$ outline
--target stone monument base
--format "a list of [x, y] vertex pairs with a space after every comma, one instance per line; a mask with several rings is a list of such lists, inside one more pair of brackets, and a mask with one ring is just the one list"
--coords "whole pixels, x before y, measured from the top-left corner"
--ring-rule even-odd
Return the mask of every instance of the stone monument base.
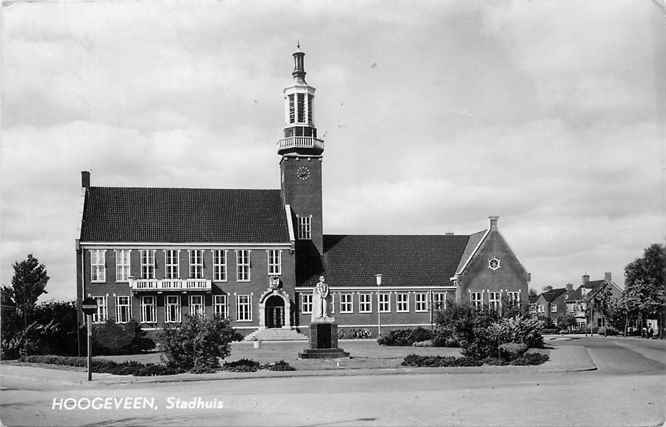
[[299, 358], [307, 359], [326, 358], [337, 358], [350, 357], [348, 353], [338, 347], [337, 325], [332, 318], [323, 318], [315, 321], [310, 324], [310, 347], [299, 354]]

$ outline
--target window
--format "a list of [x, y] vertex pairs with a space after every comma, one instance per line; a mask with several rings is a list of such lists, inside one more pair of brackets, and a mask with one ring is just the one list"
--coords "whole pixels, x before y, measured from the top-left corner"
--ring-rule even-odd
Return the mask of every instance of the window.
[[379, 312], [390, 312], [390, 294], [386, 293], [381, 293], [379, 294], [378, 295], [378, 304]]
[[552, 304], [551, 307], [551, 313], [555, 313], [559, 310], [558, 309], [556, 304]]
[[301, 294], [301, 312], [304, 314], [311, 314], [312, 312], [313, 305], [312, 294]]
[[190, 266], [189, 270], [189, 277], [193, 279], [203, 279], [203, 251], [199, 249], [193, 249], [189, 251], [189, 262]]
[[125, 323], [129, 322], [130, 318], [130, 296], [116, 296], [116, 319], [117, 323]]
[[179, 278], [179, 258], [178, 254], [179, 254], [178, 250], [169, 249], [165, 251], [165, 279], [175, 279]]
[[434, 307], [432, 307], [436, 310], [441, 310], [446, 309], [446, 293], [437, 292], [432, 294], [433, 303]]
[[91, 253], [91, 278], [92, 282], [106, 282], [105, 273], [105, 250], [92, 250]]
[[352, 313], [353, 311], [353, 294], [349, 293], [342, 293], [344, 294], [340, 294], [340, 298], [339, 302], [340, 306], [340, 313]]
[[305, 110], [304, 112], [305, 103], [305, 99], [304, 101], [305, 94], [301, 93], [295, 95], [297, 95], [297, 121], [302, 124], [305, 120], [304, 119]]
[[239, 250], [236, 252], [237, 272], [237, 281], [250, 281], [250, 250]]
[[489, 297], [489, 309], [493, 311], [498, 312], [499, 310], [500, 296], [499, 292], [490, 292], [488, 293]]
[[311, 240], [311, 225], [312, 215], [309, 216], [297, 216], [298, 224], [298, 239], [303, 240]]
[[308, 123], [312, 124], [311, 123], [314, 121], [312, 120], [313, 114], [313, 95], [309, 94], [308, 93], [307, 114]]
[[175, 323], [181, 321], [181, 304], [179, 295], [166, 295], [165, 314], [165, 321], [169, 323]]
[[154, 256], [155, 252], [154, 250], [140, 250], [141, 266], [141, 279], [155, 279], [155, 260]]
[[155, 305], [155, 296], [141, 296], [141, 323], [152, 323], [156, 322]]
[[119, 282], [127, 281], [130, 275], [130, 250], [125, 249], [123, 250], [116, 250], [116, 281]]
[[538, 305], [538, 312], [541, 313], [545, 313], [545, 309], [544, 305]]
[[364, 294], [359, 294], [359, 312], [362, 313], [368, 313], [372, 312], [372, 299], [371, 294], [367, 293], [362, 293]]
[[471, 294], [471, 298], [472, 306], [473, 306], [475, 310], [481, 310], [482, 306], [481, 292], [472, 292]]
[[213, 257], [214, 279], [216, 281], [227, 281], [226, 254], [226, 250], [213, 250]]
[[294, 95], [292, 94], [288, 96], [289, 100], [289, 123], [294, 123], [295, 119], [295, 110]]
[[252, 321], [251, 304], [251, 299], [250, 295], [237, 295], [237, 321]]
[[513, 306], [519, 305], [520, 301], [520, 293], [516, 291], [510, 291], [508, 292], [507, 293], [509, 305], [510, 304]]
[[427, 300], [428, 294], [426, 293], [416, 293], [415, 296], [415, 312], [427, 312], [428, 310]]
[[227, 295], [214, 295], [214, 314], [222, 318], [228, 318], [228, 312]]
[[407, 293], [399, 293], [397, 294], [396, 295], [396, 311], [399, 312], [409, 312], [409, 294]]
[[202, 295], [190, 295], [190, 315], [195, 316], [204, 316], [204, 312], [203, 297]]
[[97, 305], [97, 309], [95, 313], [93, 313], [92, 318], [93, 323], [102, 323], [106, 321], [108, 317], [107, 316], [108, 313], [107, 308], [107, 296], [95, 296], [93, 297], [95, 300]]
[[281, 275], [281, 250], [271, 249], [268, 252], [268, 275]]

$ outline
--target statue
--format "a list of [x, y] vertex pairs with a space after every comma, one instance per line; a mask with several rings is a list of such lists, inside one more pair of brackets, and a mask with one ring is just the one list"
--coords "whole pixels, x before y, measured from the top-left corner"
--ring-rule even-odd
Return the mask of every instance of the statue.
[[313, 320], [317, 318], [328, 318], [328, 305], [329, 289], [328, 285], [324, 282], [324, 276], [320, 276], [319, 280], [314, 290], [313, 297], [314, 303], [313, 316]]

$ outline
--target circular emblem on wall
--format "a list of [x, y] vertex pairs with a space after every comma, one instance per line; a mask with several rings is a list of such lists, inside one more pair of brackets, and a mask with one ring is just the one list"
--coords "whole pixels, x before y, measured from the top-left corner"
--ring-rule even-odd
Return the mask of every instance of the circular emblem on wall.
[[493, 257], [489, 259], [489, 269], [493, 271], [494, 271], [498, 270], [501, 266], [501, 261], [500, 259], [496, 257]]
[[310, 178], [311, 172], [309, 168], [305, 166], [304, 166], [297, 168], [296, 174], [297, 178], [303, 181], [304, 181]]

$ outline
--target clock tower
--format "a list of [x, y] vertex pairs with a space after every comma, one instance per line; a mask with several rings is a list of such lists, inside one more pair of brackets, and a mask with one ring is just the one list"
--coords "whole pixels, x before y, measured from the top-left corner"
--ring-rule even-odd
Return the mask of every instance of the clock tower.
[[294, 60], [293, 83], [283, 90], [284, 104], [284, 136], [278, 141], [277, 148], [280, 157], [281, 187], [284, 203], [289, 205], [291, 209], [295, 236], [297, 240], [297, 256], [311, 260], [302, 259], [302, 265], [309, 265], [311, 272], [302, 272], [302, 277], [319, 269], [323, 252], [322, 189], [322, 161], [325, 142], [317, 137], [317, 130], [314, 123], [314, 107], [315, 89], [305, 81], [304, 59], [305, 53], [301, 51], [299, 45], [297, 50], [293, 55]]

